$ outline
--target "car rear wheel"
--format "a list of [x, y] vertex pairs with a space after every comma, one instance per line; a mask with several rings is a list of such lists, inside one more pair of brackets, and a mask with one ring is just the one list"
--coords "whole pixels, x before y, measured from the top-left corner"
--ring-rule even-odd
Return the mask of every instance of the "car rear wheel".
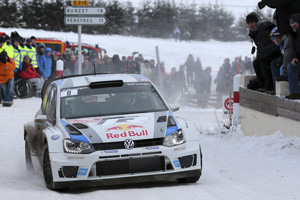
[[183, 183], [196, 183], [200, 178], [202, 174], [202, 156], [201, 147], [200, 149], [200, 154], [201, 168], [199, 172], [196, 176], [184, 178], [177, 179], [178, 182]]
[[26, 167], [28, 172], [33, 172], [33, 165], [32, 163], [30, 150], [27, 140], [25, 142], [25, 155]]

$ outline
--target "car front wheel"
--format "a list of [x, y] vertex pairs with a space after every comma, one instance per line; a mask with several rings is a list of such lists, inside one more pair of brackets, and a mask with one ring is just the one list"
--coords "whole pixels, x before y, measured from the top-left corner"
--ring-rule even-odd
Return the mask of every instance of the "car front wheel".
[[49, 154], [48, 145], [46, 144], [44, 149], [43, 156], [43, 174], [45, 183], [47, 188], [52, 190], [54, 189], [53, 184], [53, 179], [52, 175], [51, 164]]

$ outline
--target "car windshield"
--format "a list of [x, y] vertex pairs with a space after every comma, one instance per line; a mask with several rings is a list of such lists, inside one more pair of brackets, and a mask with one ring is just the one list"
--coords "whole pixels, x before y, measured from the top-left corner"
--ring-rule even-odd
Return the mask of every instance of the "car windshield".
[[151, 83], [143, 83], [135, 82], [133, 83], [125, 83], [121, 86], [117, 87], [113, 87], [97, 88], [92, 89], [89, 87], [72, 88], [62, 89], [61, 92], [61, 118], [72, 119], [76, 118], [91, 117], [101, 116], [108, 115], [114, 115], [138, 113], [153, 112], [169, 110], [166, 105]]

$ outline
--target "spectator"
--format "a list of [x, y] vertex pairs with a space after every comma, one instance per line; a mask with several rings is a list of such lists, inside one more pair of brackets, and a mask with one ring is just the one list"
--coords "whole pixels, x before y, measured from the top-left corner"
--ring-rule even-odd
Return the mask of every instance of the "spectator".
[[194, 69], [195, 63], [194, 58], [192, 54], [190, 54], [187, 59], [185, 63], [186, 69], [186, 73], [188, 86], [191, 87], [193, 86], [193, 79]]
[[186, 30], [183, 35], [184, 39], [185, 40], [189, 42], [191, 42], [191, 33], [187, 30]]
[[36, 86], [37, 92], [39, 96], [44, 82], [43, 80], [32, 65], [30, 64], [31, 60], [28, 55], [26, 55], [23, 60], [22, 66], [22, 70], [20, 70], [19, 75], [22, 79], [24, 79], [28, 80]]
[[36, 37], [35, 36], [31, 36], [30, 38], [32, 41], [32, 45], [36, 50], [37, 46], [36, 41]]
[[32, 46], [33, 41], [31, 40], [33, 39], [29, 38], [26, 41], [26, 45], [25, 50], [27, 51], [27, 55], [29, 56], [31, 60], [31, 64], [32, 64], [34, 68], [38, 68], [39, 67], [38, 56], [37, 52], [34, 46]]
[[282, 73], [283, 51], [284, 41], [281, 36], [279, 32], [277, 27], [274, 27], [270, 33], [270, 37], [271, 41], [273, 41], [276, 45], [280, 47], [281, 53], [282, 55], [277, 58], [271, 62], [271, 69], [273, 81], [273, 86], [275, 89], [275, 81]]
[[7, 55], [6, 51], [2, 51], [0, 54], [0, 87], [4, 96], [3, 97], [3, 106], [6, 107], [10, 107], [12, 104], [13, 98], [12, 100], [13, 95], [14, 75], [14, 71], [16, 67], [15, 68], [15, 63], [12, 58], [11, 58]]
[[9, 46], [7, 45], [6, 40], [4, 37], [0, 37], [0, 54], [2, 51], [6, 51], [8, 57], [12, 59], [13, 59], [13, 54], [14, 56], [13, 49]]
[[142, 68], [141, 72], [142, 70], [142, 75], [146, 76], [144, 77], [150, 78], [151, 74], [151, 70], [152, 71], [150, 67], [150, 64], [148, 60], [145, 60], [144, 65], [143, 63]]
[[120, 60], [119, 55], [115, 54], [114, 56], [113, 54], [112, 61], [112, 69], [113, 67], [112, 73], [125, 73], [125, 67], [126, 69], [125, 65], [127, 64], [125, 64]]
[[195, 77], [195, 79], [199, 77], [201, 75], [202, 71], [202, 64], [199, 57], [197, 57], [194, 67]]
[[181, 34], [179, 29], [177, 28], [179, 27], [175, 27], [174, 32], [173, 31], [175, 40], [177, 43], [177, 40], [181, 41]]
[[293, 45], [292, 47], [293, 40], [292, 36], [290, 33], [290, 29], [289, 18], [292, 14], [299, 13], [300, 13], [300, 1], [294, 0], [282, 1], [284, 0], [261, 0], [258, 4], [258, 8], [262, 9], [266, 6], [276, 9], [274, 15], [275, 13], [275, 17], [277, 24], [278, 30], [281, 35], [283, 40], [285, 41], [284, 44], [283, 48], [284, 52], [283, 59], [283, 65], [281, 69], [282, 73], [281, 73], [280, 77], [277, 78], [276, 81], [288, 81], [287, 69], [287, 65], [291, 62], [295, 55], [294, 54]]
[[21, 54], [19, 48], [19, 40], [18, 38], [14, 38], [12, 42], [13, 54], [13, 59], [15, 62], [16, 67], [15, 72], [17, 72], [17, 70], [22, 69], [21, 66], [22, 65]]
[[293, 31], [292, 37], [293, 35], [294, 46], [295, 56], [292, 60], [292, 62], [287, 66], [288, 73], [289, 89], [291, 94], [285, 97], [288, 99], [300, 99], [300, 90], [299, 81], [300, 63], [298, 62], [300, 57], [300, 31], [299, 27], [300, 21], [300, 14], [295, 14], [291, 16], [290, 21], [290, 25]]
[[51, 75], [52, 71], [52, 65], [53, 61], [51, 56], [51, 52], [52, 52], [51, 48], [47, 47], [49, 48], [46, 48], [45, 53], [42, 57], [41, 55], [41, 61], [39, 71], [40, 76], [44, 79], [48, 79]]
[[258, 80], [259, 86], [259, 90], [270, 94], [274, 94], [273, 85], [272, 75], [270, 67], [270, 62], [279, 56], [280, 56], [280, 52], [279, 48], [274, 43], [269, 40], [269, 34], [275, 26], [274, 24], [268, 21], [266, 22], [262, 22], [256, 13], [252, 12], [247, 15], [246, 20], [249, 30], [249, 37], [253, 40], [257, 47], [257, 56], [256, 60], [253, 64], [256, 75]]
[[94, 71], [93, 67], [88, 59], [84, 59], [84, 61], [82, 65], [82, 74], [90, 74], [94, 73]]
[[155, 64], [155, 60], [153, 59], [151, 59], [149, 63], [151, 70], [156, 67]]

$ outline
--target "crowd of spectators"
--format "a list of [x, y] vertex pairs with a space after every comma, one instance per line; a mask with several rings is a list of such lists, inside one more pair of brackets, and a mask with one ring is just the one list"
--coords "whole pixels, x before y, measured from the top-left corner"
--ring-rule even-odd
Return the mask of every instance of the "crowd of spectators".
[[[297, 63], [300, 55], [300, 31], [299, 27], [300, 19], [300, 1], [294, 0], [285, 1], [279, 0], [261, 0], [258, 4], [259, 9], [262, 9], [266, 6], [275, 9], [274, 15], [274, 20], [276, 20], [276, 25], [270, 21], [262, 21], [256, 12], [249, 13], [246, 17], [246, 22], [249, 29], [249, 36], [253, 41], [257, 47], [256, 58], [253, 63], [253, 65], [257, 79], [257, 87], [252, 89], [269, 94], [275, 94], [275, 81], [288, 81], [289, 85], [290, 95], [288, 95], [284, 98], [291, 99], [300, 99], [299, 73], [300, 69], [300, 64]], [[254, 48], [252, 52], [254, 53]]]

